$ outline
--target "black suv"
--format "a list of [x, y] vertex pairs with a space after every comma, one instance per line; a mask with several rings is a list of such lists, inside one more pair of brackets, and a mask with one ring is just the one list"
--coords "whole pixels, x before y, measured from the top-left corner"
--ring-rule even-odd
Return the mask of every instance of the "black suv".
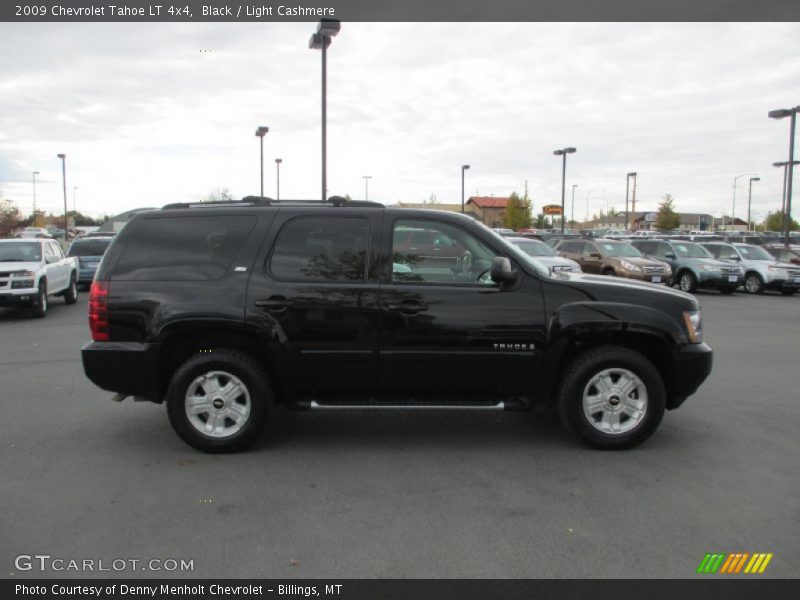
[[[200, 451], [233, 452], [253, 442], [261, 432], [275, 402], [306, 409], [399, 408], [529, 409], [541, 405], [556, 407], [565, 426], [595, 448], [626, 448], [640, 443], [655, 431], [666, 409], [675, 409], [699, 387], [711, 371], [712, 351], [703, 341], [698, 301], [688, 294], [653, 285], [574, 273], [551, 273], [498, 235], [468, 216], [438, 211], [386, 207], [367, 202], [275, 202], [259, 197], [230, 203], [178, 204], [135, 215], [113, 241], [100, 265], [90, 294], [89, 317], [93, 341], [81, 350], [85, 372], [97, 386], [115, 393], [166, 404], [170, 422], [182, 439]], [[407, 231], [428, 231], [447, 252], [409, 245]]]

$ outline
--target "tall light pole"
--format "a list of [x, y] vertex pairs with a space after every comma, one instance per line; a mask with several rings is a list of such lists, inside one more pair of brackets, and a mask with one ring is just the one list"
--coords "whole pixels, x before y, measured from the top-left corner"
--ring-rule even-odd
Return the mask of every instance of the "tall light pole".
[[461, 212], [464, 213], [465, 211], [465, 202], [464, 204], [465, 196], [465, 170], [470, 169], [470, 165], [465, 164], [461, 166]]
[[629, 221], [629, 185], [631, 177], [636, 177], [636, 172], [627, 173], [626, 180], [626, 193], [625, 216], [625, 225], [624, 229], [627, 230]]
[[280, 166], [282, 162], [282, 158], [275, 158], [276, 168], [276, 199], [280, 201]]
[[340, 30], [340, 23], [338, 20], [322, 19], [317, 27], [317, 32], [310, 37], [309, 44], [309, 49], [320, 49], [322, 58], [322, 91], [321, 96], [322, 144], [322, 200], [325, 201], [327, 188], [326, 184], [327, 166], [327, 134], [326, 130], [327, 122], [327, 114], [326, 110], [327, 96], [327, 49], [331, 42], [332, 38], [337, 35]]
[[[731, 231], [735, 231], [735, 204], [737, 181], [739, 178], [753, 175], [757, 175], [754, 173], [746, 173], [737, 176], [734, 178], [733, 193], [733, 199], [731, 219]], [[723, 224], [723, 230], [724, 228], [724, 222]], [[723, 219], [724, 221], [724, 214]]]
[[[786, 206], [786, 198], [787, 176], [787, 168], [789, 164], [787, 160], [782, 162], [774, 162], [773, 165], [775, 167], [783, 167], [783, 185], [782, 196], [781, 215], [785, 214]], [[800, 164], [800, 161], [793, 161], [794, 165]]]
[[79, 186], [73, 186], [73, 202], [74, 222], [74, 226], [76, 225], [77, 221], [77, 217], [76, 192], [78, 188], [79, 190]]
[[790, 135], [789, 152], [786, 197], [786, 210], [783, 215], [784, 223], [784, 241], [788, 246], [790, 239], [789, 233], [791, 224], [791, 204], [794, 160], [794, 145], [796, 118], [797, 112], [800, 106], [797, 106], [791, 109], [781, 109], [770, 111], [767, 117], [775, 119], [781, 119], [786, 117], [790, 117]]
[[361, 177], [364, 179], [365, 183], [365, 200], [369, 201], [369, 180], [373, 177], [369, 175], [365, 175]]
[[[637, 172], [632, 172], [627, 175], [633, 178], [633, 185], [631, 207], [631, 212], [633, 219], [631, 223], [631, 227], [632, 229], [636, 219], [635, 209], [636, 203], [637, 175]], [[627, 225], [626, 228], [627, 231]]]
[[748, 204], [748, 231], [751, 225], [751, 209], [752, 189], [752, 185], [753, 181], [760, 181], [760, 177], [751, 177], [749, 180]]
[[264, 171], [263, 148], [263, 140], [265, 135], [269, 132], [269, 128], [265, 126], [258, 126], [255, 132], [255, 136], [260, 138], [260, 196], [263, 197], [264, 195]]
[[36, 176], [40, 173], [37, 171], [32, 171], [33, 193], [33, 222], [32, 226], [35, 227], [37, 226], [36, 203]]
[[577, 148], [571, 147], [560, 149], [553, 151], [554, 155], [562, 157], [562, 168], [561, 213], [561, 232], [563, 235], [564, 229], [565, 191], [565, 183], [566, 161], [567, 154], [575, 153]]
[[574, 224], [575, 221], [574, 212], [574, 206], [575, 190], [578, 186], [577, 184], [573, 184], [572, 187], [572, 192], [571, 213], [571, 220]]
[[65, 166], [65, 162], [66, 154], [60, 153], [56, 156], [62, 160], [62, 178], [63, 188], [64, 210], [64, 224], [65, 240], [66, 242], [67, 222], [67, 200], [66, 183]]

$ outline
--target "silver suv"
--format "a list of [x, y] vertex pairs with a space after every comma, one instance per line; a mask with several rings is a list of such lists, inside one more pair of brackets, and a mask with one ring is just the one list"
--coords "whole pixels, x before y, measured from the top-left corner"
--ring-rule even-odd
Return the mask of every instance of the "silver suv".
[[800, 287], [800, 267], [787, 263], [779, 262], [761, 247], [749, 244], [739, 243], [704, 243], [700, 244], [707, 249], [717, 258], [740, 265], [745, 270], [744, 285], [745, 291], [752, 294], [760, 294], [766, 289], [777, 289], [784, 295], [793, 295]]

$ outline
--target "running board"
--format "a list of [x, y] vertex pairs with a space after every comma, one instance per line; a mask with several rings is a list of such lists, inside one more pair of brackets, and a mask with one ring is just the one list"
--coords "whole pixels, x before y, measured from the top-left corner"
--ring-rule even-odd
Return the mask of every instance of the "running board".
[[367, 400], [363, 401], [346, 401], [330, 400], [322, 401], [313, 400], [298, 403], [298, 407], [314, 410], [499, 410], [516, 409], [524, 407], [524, 403], [516, 401], [475, 401], [471, 402], [457, 401], [420, 401], [416, 400], [396, 402], [392, 401]]

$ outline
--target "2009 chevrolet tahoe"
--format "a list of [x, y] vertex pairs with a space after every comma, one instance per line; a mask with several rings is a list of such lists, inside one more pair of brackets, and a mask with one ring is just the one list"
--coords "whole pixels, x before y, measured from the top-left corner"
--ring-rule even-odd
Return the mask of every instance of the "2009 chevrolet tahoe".
[[[709, 376], [713, 352], [703, 341], [699, 304], [691, 295], [654, 284], [576, 273], [548, 271], [493, 231], [467, 216], [446, 212], [385, 207], [377, 203], [279, 201], [250, 196], [236, 203], [176, 204], [136, 215], [113, 241], [99, 267], [90, 295], [90, 326], [93, 340], [81, 350], [85, 372], [97, 386], [115, 393], [166, 404], [170, 423], [185, 442], [202, 451], [225, 452], [243, 449], [260, 435], [275, 403], [310, 409], [529, 409], [539, 404], [556, 408], [565, 426], [594, 448], [634, 447], [655, 432], [666, 409], [676, 409]], [[433, 242], [418, 248], [410, 244], [410, 236], [423, 230]]]

